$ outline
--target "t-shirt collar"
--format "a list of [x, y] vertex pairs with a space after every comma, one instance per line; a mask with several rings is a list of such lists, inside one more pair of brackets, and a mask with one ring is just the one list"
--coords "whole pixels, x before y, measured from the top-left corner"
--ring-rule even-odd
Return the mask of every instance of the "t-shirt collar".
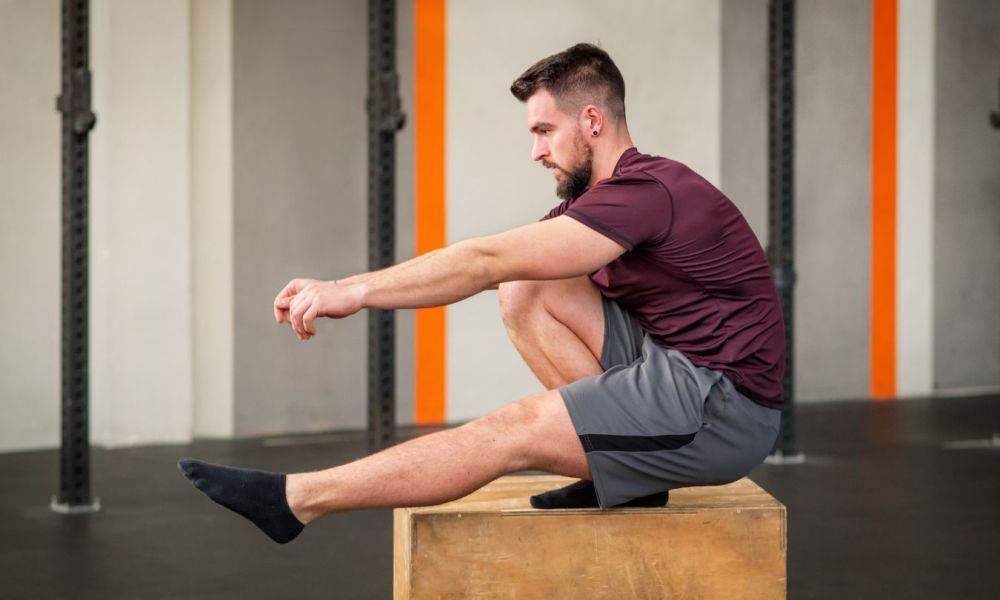
[[620, 175], [620, 172], [623, 166], [634, 156], [639, 154], [637, 148], [633, 146], [624, 151], [618, 160], [612, 172], [612, 176]]

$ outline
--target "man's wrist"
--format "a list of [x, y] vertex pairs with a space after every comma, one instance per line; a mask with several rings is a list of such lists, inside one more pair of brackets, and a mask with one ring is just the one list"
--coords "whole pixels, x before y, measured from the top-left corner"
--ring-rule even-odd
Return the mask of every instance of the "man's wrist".
[[368, 299], [370, 288], [363, 280], [358, 282], [349, 284], [349, 292], [355, 299], [361, 309], [369, 308]]

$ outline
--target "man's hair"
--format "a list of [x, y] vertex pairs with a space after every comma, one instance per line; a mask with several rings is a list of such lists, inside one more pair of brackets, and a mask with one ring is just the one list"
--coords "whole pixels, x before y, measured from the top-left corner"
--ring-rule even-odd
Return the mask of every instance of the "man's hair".
[[563, 51], [543, 59], [529, 68], [511, 84], [511, 93], [523, 103], [540, 89], [545, 89], [552, 94], [563, 111], [569, 113], [575, 112], [585, 105], [590, 103], [602, 106], [617, 118], [625, 120], [625, 84], [620, 72], [606, 51], [592, 44], [579, 43]]

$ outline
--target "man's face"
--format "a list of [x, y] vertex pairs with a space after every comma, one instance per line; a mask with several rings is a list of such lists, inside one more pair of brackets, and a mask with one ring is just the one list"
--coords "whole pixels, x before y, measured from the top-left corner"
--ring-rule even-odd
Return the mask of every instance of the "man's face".
[[546, 89], [539, 89], [526, 102], [529, 129], [534, 137], [534, 141], [531, 154], [532, 160], [539, 161], [552, 173], [557, 182], [556, 193], [560, 199], [576, 199], [587, 189], [592, 172], [592, 150], [588, 144], [581, 128], [581, 124], [575, 116], [566, 114], [558, 108], [555, 98]]

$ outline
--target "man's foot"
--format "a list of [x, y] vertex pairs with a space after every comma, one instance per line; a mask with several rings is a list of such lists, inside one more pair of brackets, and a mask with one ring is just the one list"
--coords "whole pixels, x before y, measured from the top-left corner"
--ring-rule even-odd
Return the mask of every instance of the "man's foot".
[[292, 540], [301, 532], [304, 526], [293, 514], [287, 502], [285, 488], [286, 474], [227, 467], [190, 459], [181, 459], [178, 463], [179, 469], [195, 486], [215, 502], [241, 515], [251, 521], [276, 542], [283, 544]]
[[[586, 508], [595, 508], [599, 506], [593, 481], [581, 480], [562, 488], [530, 497], [531, 505], [537, 509]], [[625, 507], [658, 507], [666, 505], [669, 495], [669, 490], [638, 498], [616, 506]]]

